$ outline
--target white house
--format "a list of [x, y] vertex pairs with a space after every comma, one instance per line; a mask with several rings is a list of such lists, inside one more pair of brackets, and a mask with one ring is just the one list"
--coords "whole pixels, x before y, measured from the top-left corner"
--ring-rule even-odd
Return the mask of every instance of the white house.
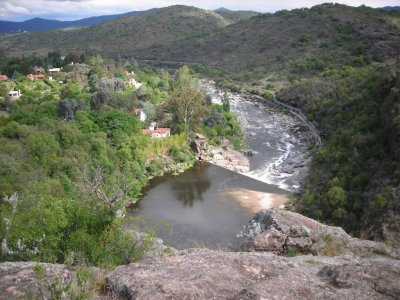
[[20, 90], [16, 91], [12, 90], [13, 91], [9, 91], [8, 95], [12, 101], [18, 100], [22, 95]]
[[51, 73], [57, 73], [61, 71], [61, 68], [49, 68], [49, 70], [47, 70]]

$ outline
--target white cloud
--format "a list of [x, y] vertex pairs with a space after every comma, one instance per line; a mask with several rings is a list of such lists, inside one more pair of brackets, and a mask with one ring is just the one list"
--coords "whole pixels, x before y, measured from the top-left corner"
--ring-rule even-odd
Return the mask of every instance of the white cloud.
[[[271, 12], [282, 9], [289, 9], [301, 7], [310, 7], [314, 5], [329, 1], [313, 0], [298, 1], [298, 0], [277, 1], [261, 0], [222, 0], [218, 1], [212, 0], [138, 0], [134, 1], [130, 0], [37, 0], [2, 0], [0, 3], [0, 18], [4, 20], [24, 20], [35, 17], [42, 17], [54, 19], [69, 20], [73, 20], [96, 15], [122, 13], [135, 10], [144, 10], [156, 7], [163, 7], [178, 4], [189, 5], [209, 9], [214, 9], [220, 7], [224, 7], [236, 10], [253, 10], [263, 12]], [[354, 6], [358, 6], [363, 4], [374, 7], [391, 6], [399, 5], [399, 0], [338, 0], [335, 2]]]

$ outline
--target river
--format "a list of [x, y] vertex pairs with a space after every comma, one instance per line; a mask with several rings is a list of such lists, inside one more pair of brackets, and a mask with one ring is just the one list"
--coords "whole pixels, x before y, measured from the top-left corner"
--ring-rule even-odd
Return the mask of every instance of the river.
[[[139, 223], [142, 230], [146, 227], [154, 227], [165, 244], [180, 249], [203, 246], [216, 249], [234, 249], [240, 242], [239, 233], [257, 211], [264, 208], [282, 207], [290, 194], [298, 189], [307, 172], [307, 168], [311, 155], [307, 149], [311, 138], [307, 131], [301, 130], [301, 125], [297, 119], [289, 115], [271, 110], [245, 99], [241, 95], [229, 93], [231, 111], [237, 114], [248, 137], [248, 142], [253, 152], [253, 156], [249, 156], [250, 170], [247, 174], [239, 174], [208, 163], [198, 163], [193, 168], [175, 176], [168, 175], [152, 179], [149, 185], [143, 192], [143, 196], [130, 214], [144, 219]], [[211, 95], [213, 102], [219, 103], [223, 94], [212, 82], [202, 81], [201, 88]]]

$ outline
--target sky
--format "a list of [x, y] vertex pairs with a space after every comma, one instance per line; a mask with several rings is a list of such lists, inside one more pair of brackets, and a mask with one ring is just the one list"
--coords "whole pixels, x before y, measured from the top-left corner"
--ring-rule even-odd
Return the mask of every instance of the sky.
[[307, 0], [303, 1], [293, 0], [281, 1], [263, 0], [177, 0], [0, 0], [0, 20], [15, 21], [22, 21], [36, 17], [40, 17], [48, 19], [67, 20], [74, 20], [92, 16], [124, 13], [131, 11], [146, 10], [152, 8], [157, 8], [169, 6], [177, 4], [188, 5], [206, 9], [216, 9], [220, 7], [225, 7], [234, 10], [252, 10], [260, 12], [274, 12], [278, 10], [306, 7], [310, 7], [325, 2], [335, 2], [355, 6], [365, 5], [373, 7], [394, 6], [400, 6], [400, 0], [345, 0], [341, 1], [327, 0], [323, 1], [315, 0]]

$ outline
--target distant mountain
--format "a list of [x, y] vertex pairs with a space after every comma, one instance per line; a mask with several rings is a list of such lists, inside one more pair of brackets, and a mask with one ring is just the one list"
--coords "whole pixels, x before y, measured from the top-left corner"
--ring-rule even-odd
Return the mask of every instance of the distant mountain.
[[400, 6], [387, 6], [382, 8], [385, 10], [392, 11], [400, 11]]
[[156, 9], [152, 9], [147, 11], [134, 11], [126, 13], [121, 14], [109, 15], [98, 16], [81, 19], [73, 21], [67, 21], [51, 20], [40, 18], [34, 18], [26, 21], [20, 22], [4, 21], [0, 21], [0, 33], [12, 33], [23, 32], [42, 31], [54, 29], [59, 29], [71, 27], [75, 27], [90, 26], [98, 24], [102, 22], [112, 20], [123, 17], [134, 15], [142, 14], [142, 13], [155, 10]]
[[224, 7], [220, 7], [220, 8], [213, 10], [218, 13], [223, 12], [228, 12], [233, 11]]
[[13, 55], [26, 54], [35, 52], [45, 54], [56, 49], [64, 51], [89, 49], [117, 57], [132, 56], [135, 51], [141, 49], [160, 49], [177, 44], [184, 40], [206, 38], [231, 24], [219, 14], [212, 11], [190, 7], [177, 5], [169, 7], [107, 21], [93, 26], [80, 28], [73, 30], [57, 30], [23, 33], [8, 35], [0, 35], [0, 48]]
[[217, 13], [213, 11], [178, 5], [136, 15], [121, 18], [78, 30], [37, 32], [0, 36], [0, 50], [13, 55], [45, 54], [56, 49], [62, 49], [63, 54], [73, 51], [93, 50], [114, 58], [125, 57], [193, 62], [224, 67], [225, 71], [239, 76], [252, 65], [253, 71], [262, 73], [268, 70], [280, 70], [297, 69], [313, 70], [331, 65], [348, 64], [362, 60], [383, 60], [389, 56], [400, 55], [400, 34], [397, 25], [400, 19], [396, 13], [364, 7], [357, 8], [341, 5], [326, 4], [307, 9], [299, 9], [288, 12], [284, 11], [273, 14], [260, 14], [248, 11], [247, 19], [237, 22], [232, 21], [228, 14], [241, 12], [225, 12]]

